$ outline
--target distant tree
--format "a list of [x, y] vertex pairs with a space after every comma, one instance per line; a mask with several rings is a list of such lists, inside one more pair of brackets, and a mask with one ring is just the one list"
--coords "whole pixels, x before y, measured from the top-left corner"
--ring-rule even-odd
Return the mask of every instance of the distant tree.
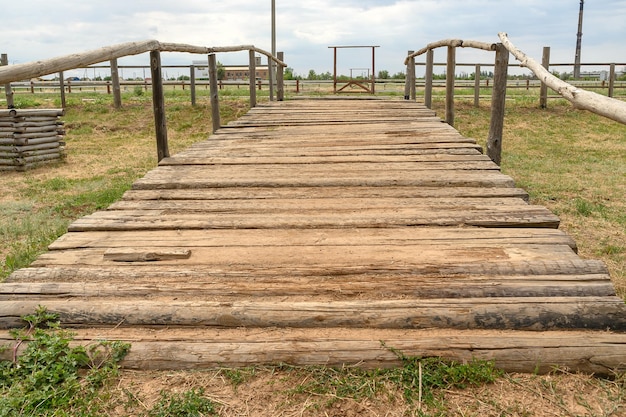
[[284, 80], [294, 80], [295, 78], [294, 73], [294, 69], [290, 67], [286, 67], [284, 70]]
[[403, 72], [398, 72], [392, 76], [392, 79], [405, 79], [406, 77], [405, 73]]
[[190, 76], [184, 75], [182, 75], [178, 77], [177, 80], [180, 81], [186, 80], [190, 80]]
[[224, 65], [220, 62], [218, 60], [217, 65], [217, 74], [218, 80], [223, 80], [225, 77], [226, 73]]
[[317, 79], [317, 75], [315, 71], [316, 70], [310, 69], [309, 72], [307, 79], [310, 80], [315, 80]]
[[378, 72], [378, 74], [377, 78], [380, 79], [385, 79], [385, 80], [390, 78], [390, 75], [388, 71], [386, 70], [382, 70]]

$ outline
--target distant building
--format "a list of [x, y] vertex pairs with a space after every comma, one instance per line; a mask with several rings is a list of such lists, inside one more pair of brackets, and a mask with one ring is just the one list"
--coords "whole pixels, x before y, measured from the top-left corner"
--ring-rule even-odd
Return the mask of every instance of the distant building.
[[[248, 81], [250, 78], [249, 69], [249, 65], [223, 65], [224, 73], [222, 80], [227, 81]], [[209, 77], [207, 62], [205, 61], [193, 61], [195, 75], [196, 79], [208, 79]], [[256, 71], [255, 78], [258, 80], [268, 80], [269, 76], [268, 65], [261, 65], [261, 58], [256, 56]]]

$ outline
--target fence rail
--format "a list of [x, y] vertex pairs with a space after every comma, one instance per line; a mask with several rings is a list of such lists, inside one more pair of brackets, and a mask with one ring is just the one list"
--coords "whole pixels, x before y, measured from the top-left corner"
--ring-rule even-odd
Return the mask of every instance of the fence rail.
[[[274, 62], [277, 66], [277, 98], [282, 101], [284, 92], [283, 79], [283, 71], [286, 65], [283, 61], [283, 53], [279, 52], [276, 58], [268, 52], [251, 45], [216, 47], [209, 47], [171, 43], [164, 43], [154, 40], [130, 42], [41, 61], [11, 65], [7, 65], [6, 55], [2, 54], [0, 70], [0, 85], [4, 85], [8, 106], [12, 108], [13, 100], [12, 82], [31, 79], [57, 73], [59, 74], [59, 88], [63, 105], [65, 101], [65, 88], [64, 71], [72, 70], [107, 61], [110, 63], [112, 81], [111, 86], [116, 107], [121, 107], [121, 81], [119, 75], [118, 58], [146, 53], [150, 53], [150, 66], [153, 103], [155, 121], [158, 161], [169, 156], [165, 113], [164, 86], [162, 73], [161, 52], [177, 52], [208, 55], [208, 61], [211, 95], [211, 101], [214, 131], [220, 127], [218, 86], [217, 81], [217, 64], [215, 53], [249, 51], [249, 74], [255, 74], [256, 56], [257, 52], [268, 57], [268, 62]], [[249, 82], [250, 90], [250, 107], [256, 106], [256, 80], [252, 77]], [[269, 65], [271, 73], [275, 65]]]

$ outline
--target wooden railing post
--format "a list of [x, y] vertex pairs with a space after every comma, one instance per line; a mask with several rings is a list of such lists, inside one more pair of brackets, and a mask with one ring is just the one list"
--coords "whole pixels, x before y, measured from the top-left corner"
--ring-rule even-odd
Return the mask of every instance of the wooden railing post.
[[[278, 64], [277, 69], [277, 101], [284, 101], [284, 67]], [[277, 52], [277, 58], [282, 62], [284, 62], [284, 52]]]
[[191, 102], [192, 106], [196, 106], [196, 88], [195, 69], [195, 65], [192, 64], [190, 67], [190, 78]]
[[[12, 89], [10, 83], [6, 83], [8, 84], [5, 84], [5, 92], [7, 103], [7, 108], [11, 109], [15, 107], [14, 105], [14, 101]], [[0, 55], [0, 66], [4, 66], [8, 65], [8, 55], [4, 53]]]
[[255, 51], [251, 49], [249, 51], [249, 75], [250, 97], [250, 108], [256, 107], [257, 103], [256, 96], [256, 72]]
[[119, 76], [117, 59], [110, 60], [111, 75], [114, 103], [115, 108], [120, 109], [122, 106], [120, 80]]
[[62, 71], [60, 72], [59, 73], [59, 84], [60, 90], [61, 106], [62, 108], [66, 108], [66, 100], [65, 89], [64, 72]]
[[[404, 95], [404, 99], [409, 101], [410, 97], [410, 92], [411, 74], [411, 61], [410, 59], [406, 66], [405, 86]], [[410, 55], [414, 53], [414, 51], [410, 49], [406, 55]], [[414, 65], [413, 68], [415, 68]], [[413, 82], [415, 82], [414, 79]]]
[[492, 94], [491, 115], [489, 135], [487, 141], [487, 154], [493, 162], [500, 166], [501, 160], [501, 151], [505, 112], [507, 81], [509, 57], [509, 52], [500, 42], [496, 46], [496, 55], [494, 69], [494, 80]]
[[167, 131], [164, 94], [162, 76], [160, 51], [156, 50], [150, 52], [150, 60], [152, 83], [153, 109], [154, 109], [155, 128], [157, 147], [157, 153], [158, 161], [170, 156], [169, 153]]
[[609, 79], [608, 96], [612, 98], [614, 95], [615, 75], [615, 63], [611, 63], [613, 64], [610, 64]]
[[216, 54], [208, 54], [208, 62], [210, 85], [210, 99], [212, 119], [213, 133], [215, 133], [221, 126], [219, 99], [218, 74]]
[[445, 120], [449, 125], [454, 126], [454, 119], [455, 115], [454, 110], [454, 95], [455, 77], [456, 55], [456, 47], [452, 46], [448, 46], [447, 57], [446, 83], [446, 87], [445, 110], [446, 116]]
[[425, 78], [425, 104], [427, 108], [432, 109], [432, 103], [433, 81], [434, 53], [434, 52], [432, 49], [427, 51], [426, 59]]
[[268, 73], [269, 95], [269, 99], [270, 101], [274, 101], [274, 82], [273, 84], [274, 76], [274, 63], [270, 57], [267, 57], [268, 67]]
[[481, 72], [481, 68], [480, 64], [476, 64], [475, 67], [475, 73], [474, 94], [474, 107], [478, 108], [479, 107], [480, 95], [480, 90]]
[[[544, 109], [547, 108], [548, 92], [548, 87], [542, 80], [540, 90], [540, 107]], [[549, 70], [550, 52], [550, 47], [544, 47], [542, 57], [542, 66], [547, 70]]]

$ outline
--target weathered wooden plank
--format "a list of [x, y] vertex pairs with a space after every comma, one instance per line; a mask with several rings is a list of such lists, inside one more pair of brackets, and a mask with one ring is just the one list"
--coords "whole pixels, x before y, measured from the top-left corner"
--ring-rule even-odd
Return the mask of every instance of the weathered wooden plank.
[[110, 300], [47, 300], [44, 304], [37, 300], [6, 301], [0, 304], [0, 328], [5, 329], [21, 325], [21, 316], [33, 313], [39, 305], [45, 305], [49, 311], [59, 315], [60, 320], [70, 326], [100, 325], [177, 326], [254, 327], [290, 327], [307, 328], [340, 327], [406, 329], [442, 328], [463, 329], [504, 329], [527, 330], [567, 329], [626, 330], [626, 317], [623, 313], [623, 301], [617, 297], [544, 297], [425, 299], [326, 301], [284, 301], [270, 298], [251, 301], [214, 302], [201, 300], [181, 301], [171, 297], [150, 299], [116, 300], [114, 311], [109, 307]]
[[[328, 328], [324, 329], [252, 329], [174, 328], [116, 328], [75, 329], [74, 343], [89, 344], [96, 340], [122, 340], [132, 343], [132, 348], [122, 363], [123, 367], [133, 369], [193, 369], [217, 367], [236, 367], [262, 364], [321, 365], [333, 366], [356, 365], [367, 368], [400, 366], [400, 359], [390, 348], [396, 349], [407, 356], [422, 357], [442, 357], [463, 363], [475, 359], [494, 360], [497, 367], [509, 372], [553, 372], [554, 367], [565, 367], [573, 372], [585, 372], [603, 375], [614, 375], [615, 371], [622, 372], [626, 369], [621, 357], [614, 353], [626, 350], [626, 335], [600, 331], [557, 331], [541, 332], [525, 331], [433, 329], [421, 330]], [[0, 344], [11, 347], [0, 352], [0, 358], [10, 361], [14, 345], [21, 354], [27, 343], [16, 346], [12, 337], [6, 332], [0, 332]]]
[[251, 229], [231, 230], [190, 230], [117, 232], [103, 231], [66, 233], [49, 246], [49, 250], [56, 250], [86, 248], [147, 247], [151, 246], [168, 247], [182, 247], [186, 245], [197, 247], [257, 246], [349, 246], [356, 242], [362, 245], [391, 245], [398, 246], [410, 244], [431, 245], [443, 243], [474, 247], [497, 246], [513, 246], [523, 244], [568, 245], [574, 250], [577, 246], [571, 237], [559, 230], [542, 228], [538, 229], [521, 228], [438, 228], [353, 229], [278, 229], [268, 233], [264, 230]]
[[[457, 263], [518, 261], [523, 259], [544, 260], [573, 260], [578, 258], [568, 245], [518, 245], [513, 247], [487, 246], [466, 247], [444, 242], [436, 245], [404, 245], [400, 246], [362, 245], [356, 243], [350, 246], [331, 245], [323, 246], [284, 246], [279, 248], [268, 246], [203, 247], [185, 246], [180, 249], [191, 249], [191, 256], [186, 259], [164, 259], [158, 263], [164, 267], [199, 265], [213, 266], [220, 265], [235, 270], [247, 270], [257, 268], [267, 269], [302, 268], [314, 268], [321, 271], [369, 269], [377, 271], [392, 270], [409, 270], [413, 267], [421, 265], [448, 265]], [[70, 265], [112, 265], [104, 256], [105, 248], [82, 249], [53, 251], [41, 255], [32, 265], [37, 266]], [[159, 246], [150, 246], [145, 248], [133, 248], [137, 250], [156, 251]], [[164, 251], [172, 248], [164, 247]]]
[[504, 208], [497, 206], [469, 206], [456, 208], [421, 209], [401, 208], [395, 209], [393, 217], [387, 217], [384, 209], [346, 209], [341, 212], [321, 209], [273, 212], [235, 211], [222, 212], [214, 216], [208, 216], [210, 208], [203, 213], [179, 212], [164, 210], [137, 211], [121, 210], [98, 212], [75, 221], [69, 227], [69, 231], [106, 230], [152, 230], [175, 229], [252, 228], [343, 228], [366, 227], [380, 228], [386, 227], [445, 226], [518, 227], [558, 227], [559, 218], [541, 206], [508, 206]]
[[[468, 154], [459, 154], [393, 155], [357, 155], [303, 156], [274, 156], [268, 155], [263, 157], [229, 156], [214, 156], [215, 152], [211, 150], [200, 151], [196, 148], [187, 152], [180, 153], [169, 158], [164, 158], [158, 165], [230, 165], [253, 164], [267, 164], [271, 165], [284, 164], [288, 165], [295, 164], [366, 163], [402, 163], [447, 162], [472, 163], [489, 161], [488, 156], [476, 153]], [[495, 169], [487, 165], [485, 165], [486, 169]]]
[[254, 276], [224, 277], [205, 275], [202, 280], [166, 281], [149, 280], [129, 282], [121, 269], [116, 279], [105, 282], [91, 282], [84, 276], [85, 282], [11, 282], [0, 285], [0, 300], [40, 300], [44, 302], [52, 297], [62, 299], [94, 297], [122, 299], [133, 297], [174, 297], [187, 300], [199, 300], [206, 299], [228, 301], [244, 298], [297, 297], [314, 298], [318, 301], [334, 301], [370, 297], [375, 299], [436, 298], [531, 297], [550, 297], [615, 296], [615, 290], [607, 274], [586, 275], [485, 276], [466, 277], [462, 276], [449, 277], [445, 286], [441, 285], [442, 276], [406, 276], [400, 281], [396, 275], [379, 273], [374, 280], [372, 275], [350, 276], [341, 275], [330, 277], [299, 277], [287, 275], [282, 277], [260, 277]]
[[[227, 172], [220, 170], [194, 169], [185, 166], [175, 167], [163, 166], [151, 171], [144, 177], [133, 184], [133, 189], [158, 189], [171, 188], [188, 189], [218, 187], [336, 187], [344, 186], [351, 187], [359, 186], [374, 187], [399, 186], [430, 187], [492, 187], [499, 188], [515, 186], [513, 179], [496, 171], [482, 172], [467, 171], [461, 172], [434, 170], [405, 172], [381, 172], [372, 177], [368, 171], [346, 172], [333, 172], [323, 175], [313, 170], [303, 172], [298, 170], [284, 173], [280, 176], [270, 170], [259, 168], [255, 170], [245, 170], [232, 168]], [[175, 175], [168, 174], [175, 171]]]
[[413, 208], [417, 210], [438, 210], [442, 209], [469, 210], [485, 207], [515, 206], [523, 208], [531, 207], [524, 200], [517, 198], [434, 198], [430, 199], [422, 198], [379, 198], [374, 200], [362, 198], [346, 198], [342, 199], [318, 198], [311, 197], [305, 200], [301, 199], [284, 199], [216, 200], [209, 203], [202, 200], [171, 200], [157, 201], [123, 200], [112, 204], [107, 210], [165, 210], [171, 212], [175, 211], [180, 213], [189, 212], [217, 213], [234, 212], [266, 212], [270, 211], [276, 213], [289, 211], [330, 210], [335, 212], [346, 211], [380, 209], [395, 210], [405, 208]]
[[126, 265], [115, 264], [106, 266], [98, 265], [91, 267], [83, 265], [36, 267], [23, 268], [12, 273], [7, 281], [14, 282], [117, 282], [122, 278], [128, 282], [139, 282], [148, 281], [168, 283], [201, 281], [215, 279], [236, 280], [275, 279], [279, 280], [311, 278], [321, 280], [341, 278], [358, 280], [367, 279], [375, 281], [382, 276], [390, 276], [400, 282], [407, 277], [436, 278], [447, 284], [446, 278], [454, 280], [472, 277], [499, 277], [526, 276], [530, 280], [534, 276], [551, 276], [555, 280], [566, 280], [578, 274], [608, 276], [608, 271], [603, 262], [595, 260], [571, 259], [506, 259], [496, 258], [488, 262], [469, 262], [461, 260], [448, 260], [443, 263], [425, 263], [412, 265], [392, 263], [380, 265], [375, 269], [367, 265], [295, 265], [283, 268], [246, 269], [240, 265], [235, 269], [225, 269], [220, 266], [200, 265], [184, 266], [179, 264], [176, 268], [164, 268], [156, 263], [149, 263]]
[[313, 198], [449, 198], [469, 198], [474, 197], [495, 198], [508, 197], [528, 200], [528, 194], [522, 189], [510, 187], [503, 188], [451, 187], [440, 188], [430, 187], [399, 187], [395, 186], [383, 187], [375, 187], [357, 186], [353, 187], [284, 187], [280, 188], [272, 187], [217, 188], [175, 189], [136, 189], [127, 191], [123, 196], [123, 200], [209, 200], [232, 199], [249, 199], [298, 198], [302, 199]]

